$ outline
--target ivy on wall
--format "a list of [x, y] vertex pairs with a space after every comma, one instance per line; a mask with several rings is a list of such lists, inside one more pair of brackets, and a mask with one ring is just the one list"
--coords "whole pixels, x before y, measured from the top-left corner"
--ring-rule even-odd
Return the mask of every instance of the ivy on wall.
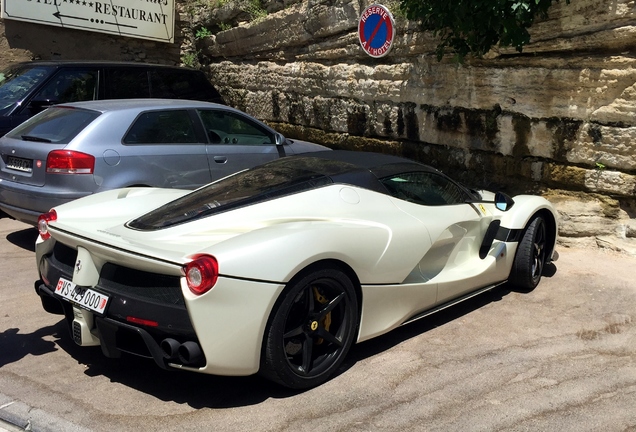
[[[432, 31], [442, 39], [435, 50], [439, 61], [449, 49], [461, 60], [469, 54], [481, 57], [497, 44], [502, 47], [512, 46], [520, 52], [530, 40], [529, 28], [537, 17], [545, 18], [549, 8], [555, 0], [400, 0], [400, 7], [408, 19], [420, 20], [425, 30]], [[568, 5], [571, 0], [565, 0]]]

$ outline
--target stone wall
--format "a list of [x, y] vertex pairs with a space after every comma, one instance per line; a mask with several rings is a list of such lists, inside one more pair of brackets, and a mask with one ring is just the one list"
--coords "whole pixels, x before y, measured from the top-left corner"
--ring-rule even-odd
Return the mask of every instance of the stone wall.
[[634, 0], [573, 0], [569, 6], [562, 1], [551, 8], [548, 19], [536, 23], [531, 30], [532, 43], [520, 54], [511, 49], [494, 50], [483, 59], [470, 59], [459, 65], [450, 57], [438, 62], [434, 54], [436, 40], [412, 23], [397, 15], [397, 42], [388, 56], [377, 60], [365, 55], [357, 42], [357, 19], [369, 1], [310, 0], [306, 1], [266, 1], [267, 15], [251, 21], [242, 2], [230, 2], [221, 7], [200, 5], [190, 9], [186, 20], [191, 21], [193, 29], [207, 28], [212, 35], [192, 40], [202, 66], [230, 103], [275, 125], [288, 135], [320, 142], [336, 148], [368, 149], [401, 154], [422, 160], [477, 186], [514, 191], [542, 192], [558, 204], [563, 224], [562, 243], [585, 239], [631, 251], [635, 241], [636, 138], [636, 8]]
[[[550, 9], [549, 18], [536, 23], [531, 30], [532, 43], [520, 54], [511, 49], [495, 50], [482, 59], [470, 59], [459, 65], [450, 57], [437, 62], [434, 53], [437, 40], [397, 14], [397, 40], [390, 54], [380, 60], [365, 56], [357, 41], [357, 24], [360, 13], [371, 1], [323, 0], [262, 0], [265, 11], [249, 0], [232, 0], [220, 6], [218, 0], [177, 0], [176, 44], [168, 44], [0, 19], [0, 68], [12, 62], [33, 59], [95, 59], [193, 65], [204, 69], [229, 103], [272, 124], [287, 135], [323, 143], [334, 148], [364, 149], [401, 154], [430, 164], [472, 185], [511, 192], [539, 192], [549, 197], [560, 208], [562, 244], [583, 241], [636, 252], [636, 150], [632, 137], [636, 137], [636, 2], [632, 0], [573, 0], [569, 6], [562, 0]], [[395, 0], [384, 3], [396, 12]]]

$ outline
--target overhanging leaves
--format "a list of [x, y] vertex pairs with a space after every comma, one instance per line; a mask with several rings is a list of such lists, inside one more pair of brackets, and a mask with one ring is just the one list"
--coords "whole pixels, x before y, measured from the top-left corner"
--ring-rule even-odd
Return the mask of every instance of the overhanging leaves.
[[439, 61], [448, 48], [462, 59], [470, 53], [477, 56], [482, 56], [498, 43], [501, 47], [513, 46], [520, 52], [530, 40], [529, 28], [537, 17], [545, 17], [554, 0], [400, 0], [400, 7], [409, 19], [421, 21], [425, 30], [431, 31], [441, 39], [436, 52]]

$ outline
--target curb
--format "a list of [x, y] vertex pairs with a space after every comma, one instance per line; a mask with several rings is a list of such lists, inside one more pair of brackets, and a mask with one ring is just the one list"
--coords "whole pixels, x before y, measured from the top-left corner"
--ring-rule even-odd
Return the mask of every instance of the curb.
[[22, 402], [14, 400], [0, 392], [0, 432], [20, 432], [24, 431], [35, 432], [90, 432], [90, 429], [75, 424], [40, 409], [29, 406]]

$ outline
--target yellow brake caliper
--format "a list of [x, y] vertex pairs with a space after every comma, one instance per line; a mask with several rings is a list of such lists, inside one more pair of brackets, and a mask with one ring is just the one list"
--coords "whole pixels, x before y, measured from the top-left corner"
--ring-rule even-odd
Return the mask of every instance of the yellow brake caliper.
[[[328, 303], [328, 299], [320, 293], [317, 287], [313, 287], [314, 296], [316, 301], [323, 305]], [[331, 312], [328, 312], [325, 317], [321, 320], [320, 324], [324, 327], [326, 331], [329, 331], [331, 323]], [[317, 345], [322, 343], [324, 340], [323, 338], [319, 338], [315, 341]]]

